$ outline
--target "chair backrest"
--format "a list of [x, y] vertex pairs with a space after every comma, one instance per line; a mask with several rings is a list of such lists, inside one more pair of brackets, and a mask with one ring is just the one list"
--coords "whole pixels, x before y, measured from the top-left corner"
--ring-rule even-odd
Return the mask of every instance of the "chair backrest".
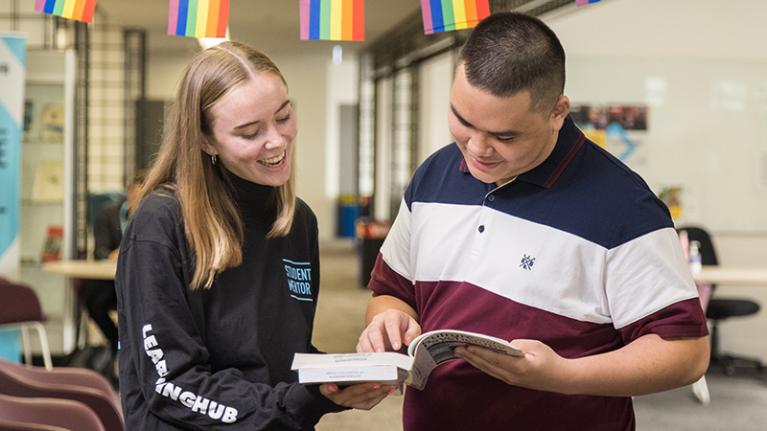
[[106, 430], [113, 431], [120, 431], [124, 430], [122, 415], [119, 408], [115, 403], [114, 396], [110, 397], [104, 394], [100, 389], [72, 384], [54, 383], [46, 380], [44, 375], [36, 376], [18, 370], [24, 366], [0, 360], [0, 393], [20, 397], [38, 397], [67, 399], [81, 402], [95, 412]]
[[0, 419], [0, 431], [71, 431], [67, 429], [62, 427], [49, 425], [39, 424], [33, 424], [10, 421]]
[[[680, 235], [680, 239], [683, 243], [683, 247], [689, 247], [690, 241], [697, 241], [700, 246], [699, 251], [702, 265], [718, 265], [718, 260], [711, 236], [705, 229], [697, 226], [683, 226], [675, 228]], [[703, 310], [706, 311], [716, 285], [711, 283], [701, 282], [696, 282], [696, 285]], [[686, 248], [684, 251], [686, 257], [688, 251]], [[686, 238], [682, 240], [683, 233]]]
[[698, 241], [700, 245], [701, 263], [704, 265], [719, 265], [717, 254], [710, 234], [703, 228], [696, 226], [683, 226], [677, 228], [678, 233], [683, 231], [687, 232], [689, 241]]
[[85, 405], [79, 402], [65, 399], [37, 398], [27, 398], [4, 395], [0, 394], [0, 418], [10, 421], [20, 423], [48, 425], [59, 427], [70, 430], [87, 431], [105, 431], [104, 427], [94, 412]]
[[44, 317], [39, 300], [34, 290], [29, 286], [22, 284], [13, 282], [4, 278], [0, 278], [0, 305], [0, 324], [18, 323], [22, 322], [43, 321]]
[[120, 403], [116, 394], [108, 380], [102, 375], [90, 369], [70, 367], [58, 367], [51, 370], [47, 370], [43, 367], [25, 366], [13, 363], [8, 364], [0, 359], [0, 367], [5, 367], [8, 369], [12, 369], [14, 374], [32, 381], [40, 382], [50, 384], [55, 384], [79, 386], [95, 389], [102, 393], [107, 399], [111, 400], [116, 409], [120, 411]]

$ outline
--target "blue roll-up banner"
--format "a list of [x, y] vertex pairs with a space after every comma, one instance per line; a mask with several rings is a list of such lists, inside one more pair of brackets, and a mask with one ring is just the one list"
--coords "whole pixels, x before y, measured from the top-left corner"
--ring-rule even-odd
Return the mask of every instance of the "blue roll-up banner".
[[[0, 248], [0, 277], [18, 279], [20, 260], [19, 220], [20, 202], [20, 173], [22, 125], [24, 101], [26, 41], [24, 35], [0, 33], [0, 97]], [[19, 362], [20, 356], [19, 330], [0, 331], [0, 357]]]

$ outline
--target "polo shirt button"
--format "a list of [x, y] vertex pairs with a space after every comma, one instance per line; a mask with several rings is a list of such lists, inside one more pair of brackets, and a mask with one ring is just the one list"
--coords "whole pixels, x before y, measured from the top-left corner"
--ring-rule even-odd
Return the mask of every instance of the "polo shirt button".
[[492, 202], [495, 200], [495, 196], [494, 195], [490, 195], [488, 198], [489, 201]]
[[479, 233], [483, 233], [485, 229], [485, 226], [484, 225], [480, 225], [478, 228]]

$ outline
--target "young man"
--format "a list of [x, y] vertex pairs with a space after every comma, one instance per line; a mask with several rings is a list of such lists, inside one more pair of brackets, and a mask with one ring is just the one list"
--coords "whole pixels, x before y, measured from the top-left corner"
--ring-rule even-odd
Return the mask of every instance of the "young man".
[[506, 339], [525, 353], [524, 357], [512, 357], [475, 347], [455, 349], [463, 361], [452, 361], [435, 369], [423, 391], [407, 390], [403, 415], [405, 430], [527, 429], [634, 430], [635, 424], [631, 396], [665, 390], [697, 381], [708, 366], [708, 344], [705, 320], [668, 211], [638, 175], [584, 137], [568, 117], [569, 99], [563, 95], [565, 54], [555, 34], [538, 19], [516, 13], [498, 13], [480, 23], [463, 48], [452, 86], [448, 125], [457, 142], [438, 151], [420, 166], [407, 190], [397, 218], [377, 260], [369, 286], [374, 293], [367, 310], [368, 325], [359, 338], [358, 351], [398, 350], [422, 332], [443, 328], [475, 331]]

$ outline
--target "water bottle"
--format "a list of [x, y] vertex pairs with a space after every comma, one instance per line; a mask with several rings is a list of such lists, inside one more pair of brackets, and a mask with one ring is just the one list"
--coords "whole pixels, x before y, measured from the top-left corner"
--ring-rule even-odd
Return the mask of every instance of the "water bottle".
[[699, 273], [702, 268], [702, 263], [700, 251], [700, 241], [690, 241], [688, 263], [689, 261], [690, 268], [693, 273]]

